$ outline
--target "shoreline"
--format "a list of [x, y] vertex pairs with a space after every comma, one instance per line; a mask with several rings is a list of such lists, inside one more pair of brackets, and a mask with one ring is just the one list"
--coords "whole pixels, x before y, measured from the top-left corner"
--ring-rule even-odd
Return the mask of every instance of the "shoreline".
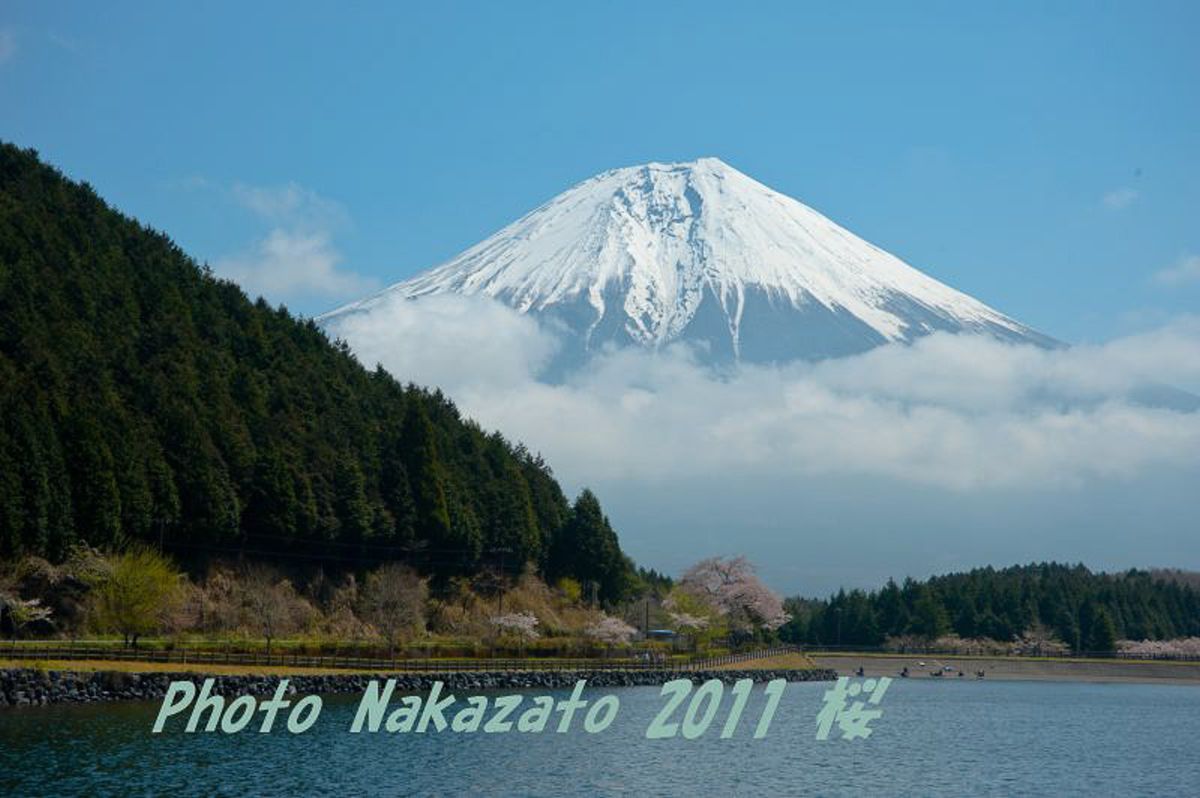
[[494, 672], [482, 671], [460, 671], [445, 673], [386, 672], [303, 674], [221, 674], [181, 671], [59, 670], [28, 668], [0, 668], [0, 709], [11, 707], [44, 706], [54, 704], [163, 699], [172, 681], [193, 681], [214, 678], [213, 693], [221, 696], [272, 695], [281, 679], [289, 679], [288, 693], [313, 694], [362, 693], [372, 680], [393, 679], [401, 692], [419, 693], [429, 691], [437, 681], [451, 690], [472, 691], [502, 689], [566, 689], [585, 679], [590, 687], [657, 686], [674, 679], [686, 678], [697, 684], [714, 678], [729, 683], [747, 678], [759, 683], [783, 678], [790, 682], [833, 681], [837, 675], [831, 670], [822, 668], [710, 670], [683, 671], [667, 670], [562, 670]]
[[810, 653], [806, 655], [821, 667], [833, 669], [840, 676], [853, 676], [859, 667], [863, 668], [864, 676], [896, 676], [907, 666], [911, 678], [929, 680], [933, 671], [949, 665], [953, 670], [940, 677], [956, 681], [960, 670], [964, 673], [963, 680], [974, 679], [976, 671], [983, 670], [985, 679], [1004, 680], [1067, 681], [1099, 683], [1127, 683], [1200, 685], [1200, 662], [1104, 659], [1066, 659], [904, 654]]
[[934, 672], [949, 667], [941, 678], [953, 681], [975, 680], [977, 670], [988, 680], [1200, 685], [1200, 662], [1131, 660], [1023, 658], [988, 656], [852, 653], [838, 652], [767, 658], [701, 670], [542, 670], [426, 672], [375, 670], [334, 671], [282, 666], [182, 666], [178, 664], [126, 663], [107, 661], [50, 661], [31, 668], [27, 662], [0, 659], [0, 708], [58, 704], [161, 699], [172, 681], [214, 678], [214, 693], [227, 696], [272, 694], [280, 679], [289, 679], [289, 693], [330, 694], [361, 692], [372, 679], [395, 679], [400, 691], [427, 692], [437, 680], [453, 691], [543, 689], [571, 688], [581, 678], [594, 688], [657, 686], [673, 679], [688, 678], [697, 683], [716, 678], [728, 683], [747, 678], [759, 683], [781, 678], [791, 682], [831, 681], [840, 676], [854, 676], [861, 666], [864, 677], [897, 676], [907, 666], [910, 678], [929, 680]]

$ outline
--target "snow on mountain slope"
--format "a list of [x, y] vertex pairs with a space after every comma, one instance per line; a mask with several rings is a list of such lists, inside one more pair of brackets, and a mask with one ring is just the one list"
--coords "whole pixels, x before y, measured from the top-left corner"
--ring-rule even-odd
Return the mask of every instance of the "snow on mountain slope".
[[452, 260], [370, 297], [326, 314], [320, 321], [336, 330], [339, 320], [379, 308], [398, 298], [414, 299], [437, 294], [487, 295], [568, 331], [575, 359], [610, 343], [654, 347], [680, 340], [696, 343], [715, 361], [742, 360], [761, 362], [827, 357], [860, 352], [889, 341], [908, 341], [936, 330], [987, 333], [1008, 340], [1050, 345], [1055, 342], [976, 300], [933, 279], [841, 227], [804, 204], [768, 188], [717, 159], [705, 158], [690, 163], [652, 164], [612, 170], [578, 184]]

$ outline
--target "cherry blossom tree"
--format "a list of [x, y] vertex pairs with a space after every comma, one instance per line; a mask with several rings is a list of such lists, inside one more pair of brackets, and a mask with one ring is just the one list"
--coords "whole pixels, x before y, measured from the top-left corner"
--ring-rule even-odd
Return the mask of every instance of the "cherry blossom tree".
[[708, 628], [710, 624], [709, 619], [684, 612], [669, 612], [673, 625], [682, 631], [687, 632], [694, 632], [703, 630]]
[[490, 622], [499, 634], [511, 636], [523, 640], [533, 640], [538, 639], [540, 635], [536, 628], [539, 622], [536, 616], [529, 612], [518, 612], [490, 617]]
[[598, 621], [585, 629], [584, 634], [588, 637], [600, 642], [611, 645], [621, 645], [629, 642], [637, 632], [635, 628], [622, 620], [608, 615], [602, 615]]
[[1057, 636], [1052, 629], [1039, 622], [1035, 622], [1032, 626], [1015, 639], [1011, 648], [1012, 654], [1031, 656], [1062, 656], [1070, 653], [1070, 647]]
[[719, 608], [703, 597], [693, 594], [680, 585], [676, 585], [663, 602], [663, 607], [671, 621], [672, 628], [681, 635], [692, 640], [695, 645], [701, 646], [728, 633], [728, 628]]
[[1124, 640], [1118, 641], [1118, 650], [1121, 655], [1131, 657], [1158, 658], [1200, 658], [1200, 637], [1190, 637], [1167, 640]]
[[695, 597], [713, 609], [735, 631], [744, 632], [760, 629], [771, 631], [777, 629], [789, 620], [790, 616], [784, 610], [782, 598], [767, 587], [756, 575], [753, 567], [744, 556], [728, 558], [713, 557], [701, 561], [687, 570], [679, 582], [680, 591]]
[[7, 610], [15, 637], [19, 636], [22, 630], [30, 624], [49, 619], [52, 614], [51, 609], [43, 605], [40, 599], [35, 598], [26, 600], [0, 593], [0, 607]]

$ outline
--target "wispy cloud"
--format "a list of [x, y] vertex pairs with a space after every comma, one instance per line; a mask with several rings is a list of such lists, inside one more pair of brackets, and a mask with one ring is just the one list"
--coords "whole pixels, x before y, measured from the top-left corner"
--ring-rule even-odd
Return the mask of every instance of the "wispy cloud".
[[260, 294], [274, 301], [288, 301], [296, 299], [316, 299], [334, 302], [352, 298], [378, 288], [375, 281], [342, 268], [340, 255], [326, 233], [303, 233], [276, 228], [244, 252], [219, 259], [214, 265], [215, 272], [238, 283], [251, 295]]
[[17, 54], [17, 38], [15, 33], [10, 29], [0, 29], [0, 65], [9, 61]]
[[[217, 259], [213, 266], [215, 272], [238, 283], [250, 294], [260, 294], [274, 302], [308, 302], [323, 306], [360, 296], [377, 288], [377, 281], [346, 269], [341, 255], [333, 242], [334, 234], [350, 226], [350, 216], [342, 205], [294, 182], [278, 186], [258, 186], [236, 182], [226, 193], [233, 203], [250, 212], [270, 226], [265, 235], [243, 250]], [[193, 178], [191, 182], [198, 188], [212, 188], [206, 180]]]
[[1105, 193], [1102, 198], [1102, 204], [1107, 208], [1111, 210], [1120, 210], [1128, 207], [1140, 198], [1140, 191], [1129, 187], [1122, 187]]
[[345, 227], [350, 217], [342, 205], [294, 182], [278, 186], [256, 186], [236, 182], [231, 189], [231, 194], [238, 204], [264, 219], [274, 223], [298, 227], [320, 229], [335, 229]]
[[1154, 275], [1154, 281], [1160, 285], [1169, 286], [1178, 286], [1190, 283], [1200, 282], [1200, 255], [1189, 255], [1180, 258], [1173, 266], [1161, 270]]

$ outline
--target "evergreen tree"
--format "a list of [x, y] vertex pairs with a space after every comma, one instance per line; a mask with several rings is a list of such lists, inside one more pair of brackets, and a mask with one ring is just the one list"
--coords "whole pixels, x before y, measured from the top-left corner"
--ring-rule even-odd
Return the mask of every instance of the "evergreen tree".
[[1103, 656], [1112, 654], [1115, 650], [1117, 637], [1116, 627], [1108, 609], [1102, 605], [1089, 603], [1085, 605], [1086, 611], [1082, 625], [1087, 629], [1085, 647], [1087, 653]]
[[604, 515], [594, 494], [585, 488], [577, 498], [569, 518], [555, 541], [550, 572], [554, 576], [572, 576], [584, 584], [586, 599], [590, 588], [598, 600], [606, 602], [616, 601], [623, 595], [629, 578], [628, 563], [620, 551], [615, 533]]
[[949, 630], [949, 623], [948, 614], [936, 595], [927, 587], [923, 587], [918, 598], [913, 605], [913, 613], [909, 623], [908, 631], [912, 634], [932, 639], [942, 636]]
[[348, 542], [367, 542], [372, 535], [374, 525], [373, 510], [367, 499], [365, 489], [365, 480], [359, 466], [350, 457], [346, 456], [340, 460], [335, 476], [335, 499], [334, 512], [340, 524], [337, 537], [341, 540]]
[[[273, 552], [340, 562], [350, 551], [358, 561], [410, 555], [421, 568], [445, 574], [482, 567], [489, 548], [509, 548], [511, 561], [550, 567], [552, 543], [575, 515], [543, 460], [466, 420], [442, 393], [400, 384], [382, 368], [364, 370], [344, 342], [331, 342], [313, 321], [293, 318], [284, 308], [249, 300], [235, 284], [216, 279], [164, 236], [110, 210], [86, 184], [73, 183], [39, 162], [36, 153], [0, 143], [0, 556], [39, 555], [60, 559], [77, 539], [102, 546], [135, 539], [161, 543], [181, 560], [226, 551]], [[573, 564], [601, 580], [605, 597], [616, 595], [625, 560], [606, 521], [582, 537], [599, 561], [575, 556]]]
[[405, 458], [404, 465], [409, 481], [409, 492], [413, 498], [415, 510], [415, 529], [418, 537], [429, 541], [432, 546], [444, 549], [454, 547], [443, 477], [431, 423], [423, 404], [411, 401], [407, 406], [401, 434], [401, 445]]
[[[881, 589], [860, 599], [842, 590], [825, 601], [794, 598], [791, 606], [803, 608], [802, 620], [786, 625], [780, 634], [789, 641], [831, 644], [837, 636], [836, 622], [840, 620], [842, 636], [847, 643], [868, 639], [872, 616], [882, 637], [910, 634], [933, 637], [951, 630], [963, 638], [982, 637], [1007, 642], [1036, 627], [1052, 632], [1075, 651], [1111, 652], [1117, 639], [1162, 639], [1200, 635], [1200, 591], [1186, 581], [1137, 570], [1116, 574], [1093, 573], [1082, 566], [1044, 563], [1002, 569], [986, 568], [934, 577], [922, 583], [908, 578], [901, 587], [891, 580]], [[873, 610], [869, 614], [860, 607], [865, 604]]]

